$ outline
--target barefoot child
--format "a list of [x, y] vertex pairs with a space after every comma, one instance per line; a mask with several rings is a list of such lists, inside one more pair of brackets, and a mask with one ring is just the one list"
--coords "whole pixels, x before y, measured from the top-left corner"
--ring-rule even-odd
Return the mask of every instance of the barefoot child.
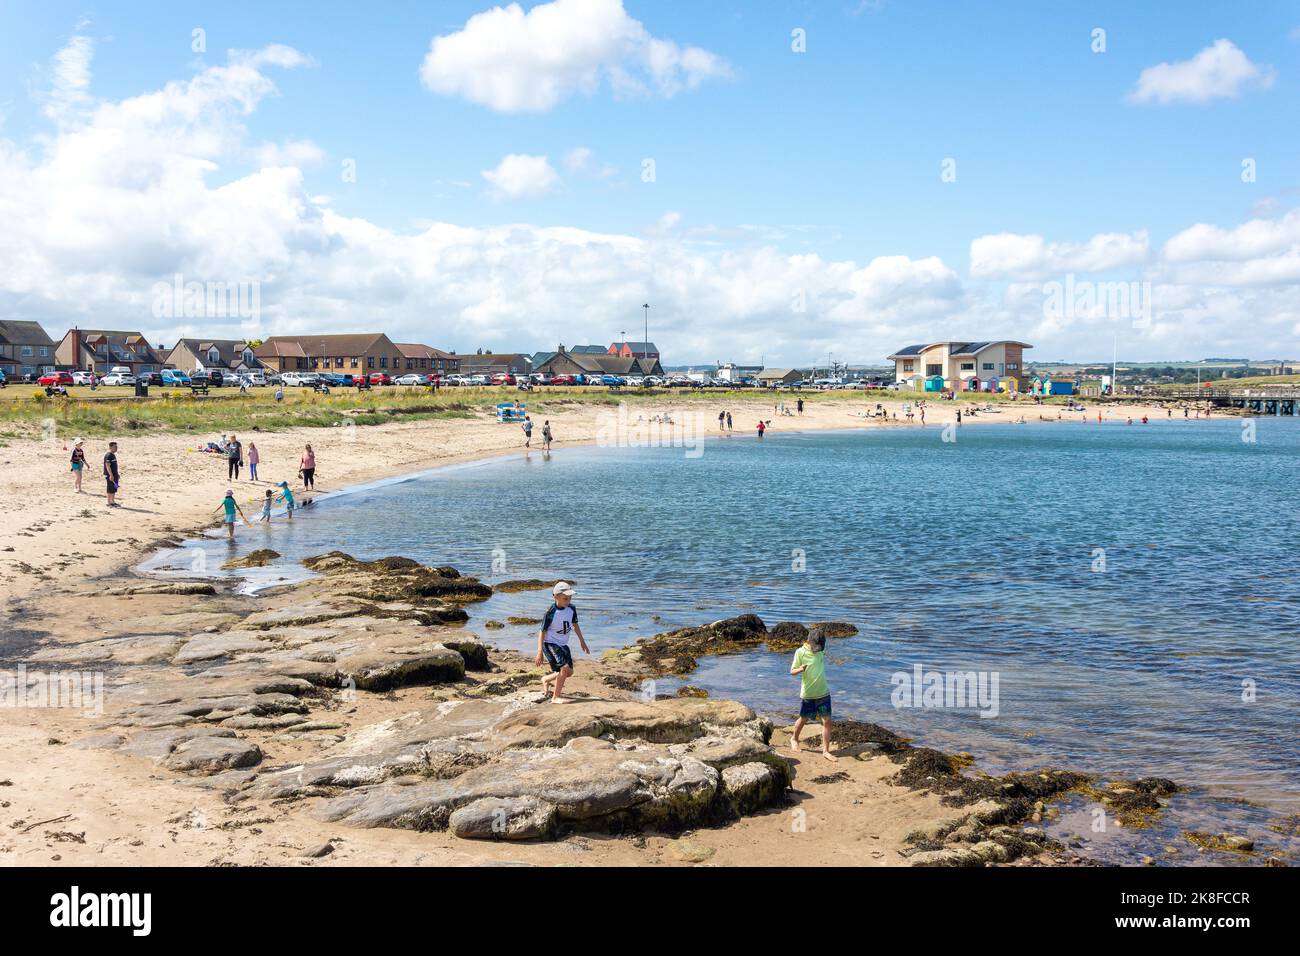
[[271, 521], [271, 512], [274, 499], [274, 495], [272, 489], [267, 489], [263, 501], [260, 518], [260, 521], [268, 523]]
[[568, 642], [570, 632], [576, 633], [583, 652], [590, 653], [577, 621], [576, 608], [571, 604], [575, 591], [567, 582], [559, 581], [553, 587], [554, 603], [545, 615], [538, 636], [538, 647], [535, 663], [541, 665], [545, 659], [553, 671], [542, 679], [543, 700], [550, 690], [552, 703], [560, 704], [569, 702], [561, 695], [564, 682], [573, 674], [573, 662]]
[[236, 518], [236, 514], [247, 523], [249, 523], [235, 499], [233, 490], [228, 490], [222, 504], [217, 510], [225, 509], [223, 521], [226, 526], [229, 538], [233, 540]]
[[287, 518], [292, 519], [295, 508], [295, 500], [287, 481], [281, 481], [278, 485], [280, 492], [276, 500], [285, 501], [287, 512]]
[[831, 719], [832, 713], [831, 698], [825, 674], [825, 635], [819, 630], [813, 630], [795, 654], [790, 673], [801, 678], [801, 702], [800, 715], [794, 727], [791, 737], [791, 747], [796, 753], [801, 751], [799, 739], [806, 722], [811, 719], [820, 719], [822, 726], [822, 756], [831, 761], [838, 760], [830, 753]]

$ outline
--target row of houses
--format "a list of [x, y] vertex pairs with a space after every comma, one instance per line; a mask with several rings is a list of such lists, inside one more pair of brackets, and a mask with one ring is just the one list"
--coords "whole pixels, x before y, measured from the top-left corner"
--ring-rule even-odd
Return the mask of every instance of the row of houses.
[[658, 351], [653, 343], [621, 341], [606, 346], [592, 345], [533, 354], [483, 351], [463, 355], [422, 344], [393, 342], [385, 333], [314, 335], [276, 335], [257, 343], [227, 339], [180, 338], [171, 348], [151, 344], [141, 332], [72, 328], [56, 343], [37, 322], [0, 320], [0, 370], [10, 377], [62, 370], [86, 370], [102, 374], [121, 366], [140, 376], [170, 367], [185, 370], [218, 369], [237, 373], [259, 371], [267, 373], [326, 371], [353, 373], [497, 374], [526, 375], [535, 372], [550, 374], [663, 374]]

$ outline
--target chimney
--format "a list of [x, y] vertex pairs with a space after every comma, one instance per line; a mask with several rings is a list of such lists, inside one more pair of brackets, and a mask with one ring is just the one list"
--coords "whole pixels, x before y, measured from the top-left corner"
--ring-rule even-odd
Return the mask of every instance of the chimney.
[[558, 344], [558, 354], [564, 354], [566, 350], [564, 344]]

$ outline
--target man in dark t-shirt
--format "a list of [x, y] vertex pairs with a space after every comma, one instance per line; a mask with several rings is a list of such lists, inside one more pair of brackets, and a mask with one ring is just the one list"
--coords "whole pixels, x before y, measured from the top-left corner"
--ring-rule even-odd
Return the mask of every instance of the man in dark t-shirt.
[[107, 502], [109, 507], [119, 507], [114, 499], [119, 487], [120, 474], [117, 458], [117, 442], [110, 442], [108, 451], [103, 460], [103, 472], [106, 480], [107, 494]]

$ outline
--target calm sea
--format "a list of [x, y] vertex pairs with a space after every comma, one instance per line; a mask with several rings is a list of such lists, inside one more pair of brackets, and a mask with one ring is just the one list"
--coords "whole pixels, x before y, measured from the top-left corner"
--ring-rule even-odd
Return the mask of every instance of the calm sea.
[[[154, 559], [152, 569], [216, 567], [233, 553], [270, 546], [285, 557], [254, 580], [259, 586], [301, 573], [299, 559], [339, 547], [362, 559], [401, 554], [485, 578], [565, 577], [576, 581], [583, 628], [596, 651], [674, 627], [753, 611], [767, 622], [845, 620], [861, 628], [858, 637], [831, 641], [829, 677], [837, 716], [877, 721], [934, 747], [971, 751], [989, 772], [1057, 765], [1115, 776], [1162, 775], [1193, 788], [1156, 827], [1142, 833], [1096, 832], [1089, 808], [1077, 801], [1051, 829], [1059, 836], [1079, 835], [1097, 856], [1123, 861], [1178, 845], [1169, 862], [1233, 862], [1239, 858], [1202, 858], [1178, 833], [1188, 828], [1249, 833], [1263, 846], [1294, 854], [1298, 842], [1269, 828], [1300, 809], [1300, 559], [1295, 498], [1300, 469], [1300, 420], [1257, 419], [1252, 437], [1240, 420], [1221, 420], [966, 426], [949, 442], [938, 428], [742, 435], [708, 441], [697, 458], [678, 448], [576, 448], [514, 455], [322, 498], [290, 525], [242, 531], [235, 545], [208, 538]], [[760, 651], [704, 660], [688, 681], [783, 719], [797, 711], [798, 681], [789, 677], [787, 655]], [[922, 675], [974, 672], [994, 699], [898, 708], [894, 685], [919, 667]], [[483, 630], [484, 620], [541, 615], [550, 600], [543, 591], [501, 595], [471, 609], [471, 628], [495, 645], [524, 649], [534, 645], [531, 627]]]

